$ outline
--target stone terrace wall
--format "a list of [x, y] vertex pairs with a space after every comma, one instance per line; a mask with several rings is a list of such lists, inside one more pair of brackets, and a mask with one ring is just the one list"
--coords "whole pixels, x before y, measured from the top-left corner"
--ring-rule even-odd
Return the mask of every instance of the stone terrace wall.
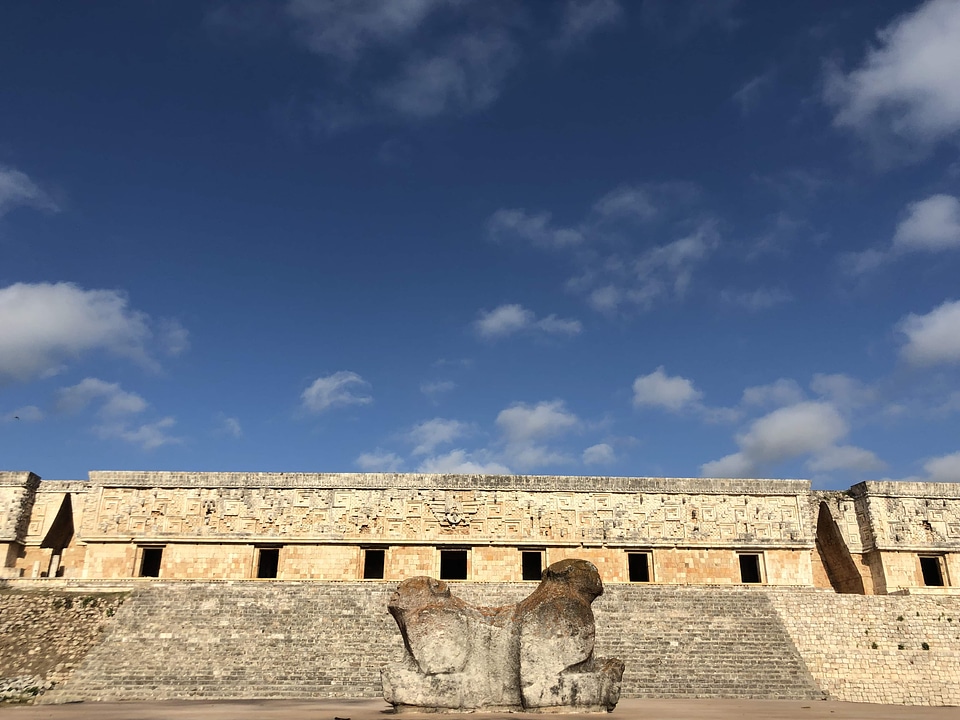
[[29, 676], [59, 683], [65, 680], [98, 640], [102, 631], [122, 603], [127, 593], [83, 593], [56, 591], [23, 591], [0, 588], [0, 679], [5, 679]]
[[[309, 697], [375, 697], [381, 694], [379, 670], [402, 655], [401, 636], [385, 607], [395, 584], [371, 582], [315, 583], [258, 582], [174, 583], [159, 581], [144, 584], [118, 613], [117, 621], [67, 684], [44, 697], [45, 701], [113, 699]], [[822, 697], [764, 592], [745, 589], [643, 587], [611, 585], [595, 605], [598, 629], [597, 655], [625, 659], [624, 696], [813, 698]], [[451, 583], [453, 592], [473, 604], [494, 605], [513, 603], [532, 593], [535, 583]]]
[[927, 595], [861, 596], [806, 589], [787, 591], [769, 590], [769, 597], [814, 677], [831, 698], [844, 701], [920, 705], [960, 705], [960, 596]]

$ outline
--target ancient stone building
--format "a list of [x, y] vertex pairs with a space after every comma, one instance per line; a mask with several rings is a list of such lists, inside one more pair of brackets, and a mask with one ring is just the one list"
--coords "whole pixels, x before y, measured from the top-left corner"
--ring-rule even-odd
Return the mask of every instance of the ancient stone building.
[[539, 579], [541, 569], [560, 559], [577, 556], [594, 562], [606, 584], [806, 586], [859, 594], [948, 593], [960, 583], [960, 487], [954, 484], [863, 482], [844, 492], [813, 492], [808, 481], [589, 477], [389, 474], [90, 472], [88, 481], [44, 481], [29, 472], [0, 472], [0, 577], [23, 578], [238, 580], [398, 580], [422, 574], [453, 580], [507, 582]]

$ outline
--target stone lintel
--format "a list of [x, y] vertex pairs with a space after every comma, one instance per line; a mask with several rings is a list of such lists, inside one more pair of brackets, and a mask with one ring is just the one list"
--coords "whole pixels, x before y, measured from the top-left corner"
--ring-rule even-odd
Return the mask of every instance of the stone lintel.
[[512, 475], [421, 474], [413, 473], [277, 473], [89, 471], [91, 485], [107, 487], [212, 488], [389, 489], [508, 490], [555, 492], [587, 492], [786, 496], [806, 495], [810, 490], [810, 482], [806, 480], [623, 477]]
[[880, 481], [866, 481], [853, 485], [849, 492], [854, 498], [869, 497], [891, 497], [945, 499], [960, 499], [960, 483], [945, 482], [941, 483], [931, 482]]

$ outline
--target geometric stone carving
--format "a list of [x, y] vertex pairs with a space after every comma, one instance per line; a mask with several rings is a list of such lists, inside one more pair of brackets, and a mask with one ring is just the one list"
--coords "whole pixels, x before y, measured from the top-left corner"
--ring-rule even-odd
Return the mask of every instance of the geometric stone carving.
[[584, 560], [567, 559], [547, 567], [540, 585], [528, 598], [515, 605], [491, 608], [475, 607], [452, 595], [446, 583], [422, 575], [400, 583], [388, 606], [403, 636], [406, 653], [400, 664], [382, 670], [383, 697], [398, 710], [542, 710], [575, 712], [612, 710], [618, 702], [624, 665], [619, 659], [594, 659], [595, 626], [591, 603], [604, 591], [596, 566]]

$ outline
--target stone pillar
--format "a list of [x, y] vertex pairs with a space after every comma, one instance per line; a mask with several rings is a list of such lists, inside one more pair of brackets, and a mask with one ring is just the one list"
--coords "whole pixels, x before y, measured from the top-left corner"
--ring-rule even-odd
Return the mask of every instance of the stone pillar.
[[40, 481], [40, 477], [30, 472], [18, 472], [0, 471], [0, 558], [3, 562], [0, 572], [0, 578], [11, 578], [19, 575], [15, 568], [17, 559], [23, 551], [32, 510]]

